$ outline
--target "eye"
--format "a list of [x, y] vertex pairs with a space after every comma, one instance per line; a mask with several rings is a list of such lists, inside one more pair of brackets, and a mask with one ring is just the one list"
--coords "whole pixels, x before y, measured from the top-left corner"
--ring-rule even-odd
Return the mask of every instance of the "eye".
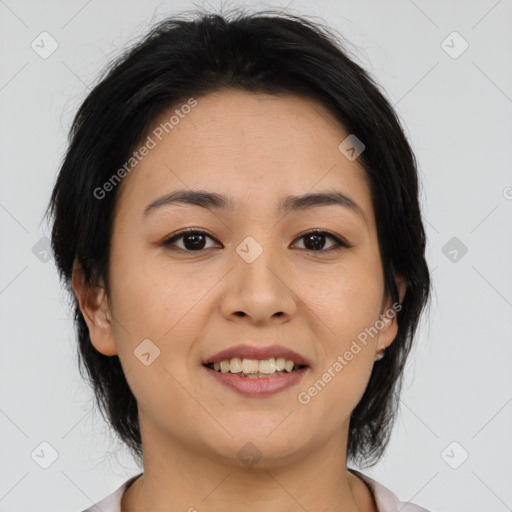
[[172, 236], [164, 241], [162, 244], [172, 250], [176, 250], [173, 246], [177, 240], [183, 239], [183, 246], [177, 248], [190, 252], [198, 252], [205, 249], [205, 239], [208, 238], [212, 240], [214, 239], [205, 232], [193, 229], [188, 229]]
[[[162, 244], [171, 250], [179, 249], [188, 252], [199, 252], [210, 247], [206, 247], [206, 239], [214, 240], [215, 239], [206, 233], [206, 232], [194, 229], [187, 229], [176, 234], [165, 240]], [[298, 240], [304, 240], [304, 249], [313, 252], [322, 252], [335, 251], [351, 247], [350, 245], [333, 234], [326, 231], [318, 230], [312, 230], [300, 236]], [[326, 239], [330, 239], [332, 244], [330, 248], [325, 249]], [[182, 245], [175, 244], [177, 241], [181, 241]]]
[[[312, 230], [300, 236], [299, 240], [305, 239], [304, 240], [305, 249], [314, 252], [325, 252], [341, 250], [343, 248], [349, 248], [350, 245], [336, 236], [326, 231], [318, 230]], [[326, 239], [329, 239], [335, 243], [328, 249], [322, 249], [325, 245]]]

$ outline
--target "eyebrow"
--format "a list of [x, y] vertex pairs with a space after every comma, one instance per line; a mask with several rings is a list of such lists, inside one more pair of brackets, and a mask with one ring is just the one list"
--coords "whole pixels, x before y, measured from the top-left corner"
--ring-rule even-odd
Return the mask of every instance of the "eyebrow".
[[[176, 204], [194, 205], [207, 209], [227, 210], [232, 211], [235, 209], [235, 202], [231, 199], [221, 194], [202, 190], [188, 190], [184, 189], [171, 192], [154, 200], [145, 207], [143, 214], [145, 216], [151, 212], [161, 207]], [[279, 206], [279, 211], [286, 214], [291, 212], [302, 211], [321, 206], [326, 206], [335, 205], [343, 207], [361, 216], [368, 226], [368, 223], [363, 210], [357, 203], [343, 192], [335, 190], [329, 190], [321, 192], [312, 193], [296, 196], [293, 195], [284, 197]]]

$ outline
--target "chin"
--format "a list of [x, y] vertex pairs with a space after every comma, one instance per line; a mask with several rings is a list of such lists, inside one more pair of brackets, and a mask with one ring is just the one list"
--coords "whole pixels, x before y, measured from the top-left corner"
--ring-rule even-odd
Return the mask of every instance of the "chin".
[[292, 435], [289, 424], [279, 432], [279, 427], [275, 430], [276, 421], [271, 428], [259, 426], [251, 429], [247, 429], [247, 424], [239, 430], [235, 430], [234, 424], [230, 423], [232, 431], [237, 433], [232, 438], [226, 435], [221, 442], [211, 446], [211, 452], [215, 458], [225, 464], [247, 469], [252, 471], [269, 470], [288, 465], [299, 461], [304, 458], [305, 452], [308, 448], [308, 443], [304, 436], [304, 429], [298, 429], [297, 436]]

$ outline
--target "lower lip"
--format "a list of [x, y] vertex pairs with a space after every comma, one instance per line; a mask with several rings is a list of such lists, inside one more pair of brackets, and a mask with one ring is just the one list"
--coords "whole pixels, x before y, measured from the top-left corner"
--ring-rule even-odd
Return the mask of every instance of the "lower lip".
[[264, 396], [276, 393], [284, 390], [298, 383], [309, 368], [304, 368], [300, 370], [280, 375], [273, 377], [255, 378], [242, 377], [235, 374], [219, 372], [215, 371], [203, 366], [207, 372], [213, 376], [218, 382], [242, 394], [252, 396]]

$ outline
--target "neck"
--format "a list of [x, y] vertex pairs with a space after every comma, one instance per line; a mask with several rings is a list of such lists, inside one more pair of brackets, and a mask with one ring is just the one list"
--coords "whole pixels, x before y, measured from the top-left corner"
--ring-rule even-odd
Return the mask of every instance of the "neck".
[[[160, 432], [146, 431], [144, 436], [141, 428], [144, 450], [144, 473], [126, 491], [122, 500], [122, 512], [190, 511], [229, 512], [239, 511], [242, 505], [244, 512], [260, 512], [265, 509], [283, 512], [303, 512], [309, 510], [356, 512], [373, 512], [377, 509], [371, 493], [364, 482], [346, 470], [346, 435], [341, 435], [318, 449], [306, 449], [301, 453], [296, 453], [288, 459], [263, 457], [253, 466], [243, 466], [235, 459], [223, 459], [216, 454], [208, 454], [206, 450], [177, 443], [170, 443], [168, 438], [162, 439]], [[152, 442], [146, 444], [145, 437]]]

